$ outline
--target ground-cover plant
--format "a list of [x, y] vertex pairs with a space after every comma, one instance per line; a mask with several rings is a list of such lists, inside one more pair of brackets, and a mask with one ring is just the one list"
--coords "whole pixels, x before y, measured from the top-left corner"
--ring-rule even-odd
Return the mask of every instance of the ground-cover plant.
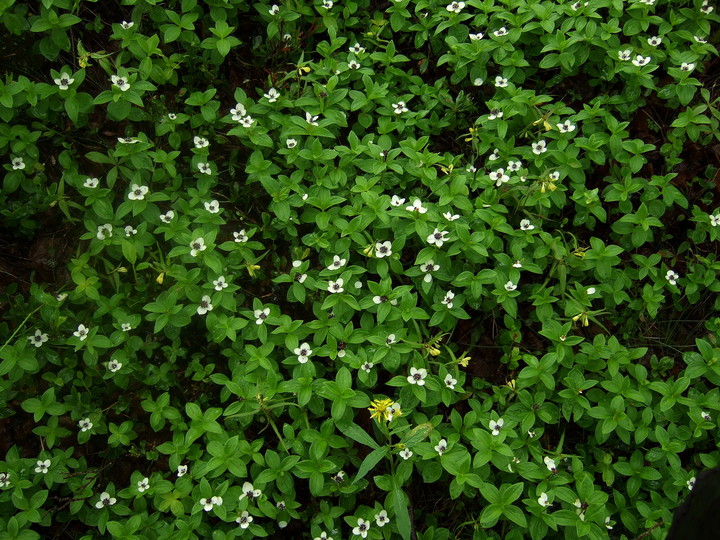
[[325, 0], [251, 4], [240, 0], [4, 1], [0, 17], [8, 35], [0, 92], [3, 241], [0, 343], [0, 533], [3, 538], [63, 537], [174, 538], [608, 538], [663, 537], [699, 471], [720, 464], [716, 433], [720, 402], [719, 290], [720, 199], [717, 188], [720, 111], [712, 71], [717, 62], [717, 12], [708, 1], [684, 2], [415, 1]]

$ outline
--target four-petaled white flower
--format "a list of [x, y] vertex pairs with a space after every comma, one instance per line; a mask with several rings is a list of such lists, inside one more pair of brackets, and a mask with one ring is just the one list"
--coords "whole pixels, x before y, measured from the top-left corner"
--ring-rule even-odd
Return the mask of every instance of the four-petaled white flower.
[[547, 151], [547, 147], [546, 142], [545, 140], [541, 140], [536, 143], [532, 143], [532, 150], [534, 154], [539, 155]]
[[455, 296], [455, 295], [453, 291], [448, 291], [445, 296], [441, 302], [442, 304], [447, 306], [448, 309], [452, 309], [453, 305], [452, 299], [453, 300]]
[[508, 161], [508, 165], [507, 167], [509, 171], [515, 172], [520, 170], [522, 166], [522, 162], [520, 161]]
[[397, 103], [393, 103], [392, 106], [395, 114], [402, 114], [403, 112], [407, 112], [410, 110], [406, 107], [406, 103], [403, 101], [398, 101]]
[[339, 257], [341, 256], [335, 255], [334, 254], [332, 263], [326, 268], [329, 270], [336, 270], [340, 268], [346, 264], [347, 260], [348, 259], [342, 258]]
[[58, 86], [60, 90], [67, 90], [74, 80], [69, 74], [65, 73], [61, 73], [58, 79], [54, 79], [54, 83]]
[[263, 95], [270, 103], [273, 103], [277, 101], [280, 96], [280, 93], [276, 89], [271, 87], [268, 91], [268, 92]]
[[323, 0], [323, 7], [328, 10], [332, 8], [333, 6], [334, 5], [332, 0]]
[[206, 210], [210, 213], [215, 214], [220, 212], [219, 202], [216, 200], [212, 200], [208, 202], [204, 202], [204, 206]]
[[162, 222], [167, 224], [171, 222], [174, 217], [174, 211], [170, 210], [166, 213], [160, 215], [160, 219]]
[[336, 281], [330, 281], [328, 285], [328, 291], [331, 293], [341, 293], [344, 291], [343, 287], [344, 281], [341, 277]]
[[505, 290], [508, 291], [513, 291], [517, 289], [517, 285], [512, 282], [513, 281], [508, 281], [504, 286]]
[[249, 115], [246, 116], [239, 120], [239, 122], [242, 126], [247, 128], [251, 127], [254, 122], [254, 119]]
[[544, 507], [550, 507], [551, 503], [549, 502], [547, 493], [543, 492], [542, 492], [538, 498], [537, 500], [539, 505], [543, 506]]
[[434, 447], [434, 450], [440, 455], [442, 455], [447, 449], [447, 442], [445, 439], [441, 439], [438, 444]]
[[624, 61], [629, 61], [631, 57], [632, 51], [631, 49], [625, 49], [627, 50], [622, 50], [618, 52], [618, 56], [619, 60]]
[[232, 116], [232, 120], [237, 122], [241, 121], [246, 114], [246, 110], [244, 106], [240, 103], [236, 103], [235, 107], [230, 110]]
[[190, 254], [193, 257], [197, 257], [198, 253], [206, 250], [207, 248], [203, 237], [199, 237], [199, 238], [192, 240], [189, 245], [191, 249]]
[[117, 75], [111, 75], [111, 81], [113, 85], [118, 87], [123, 92], [129, 89], [130, 85], [125, 77], [121, 77]]
[[503, 168], [499, 168], [498, 170], [493, 172], [489, 173], [491, 180], [495, 181], [497, 187], [498, 187], [505, 183], [509, 181], [509, 176], [505, 172]]
[[479, 32], [477, 33], [471, 33], [469, 34], [469, 38], [473, 41], [478, 41], [483, 39], [484, 35], [483, 33]]
[[370, 373], [374, 365], [372, 362], [366, 361], [361, 365], [361, 369], [367, 373]]
[[101, 509], [106, 506], [112, 506], [117, 502], [115, 498], [110, 496], [108, 492], [101, 493], [99, 501], [95, 505], [96, 509]]
[[351, 60], [348, 64], [348, 67], [351, 69], [358, 69], [362, 66], [355, 60]]
[[696, 482], [696, 477], [691, 477], [686, 483], [688, 490], [692, 490], [693, 489]]
[[143, 200], [145, 196], [149, 191], [148, 187], [143, 185], [133, 184], [129, 193], [128, 194], [128, 199], [133, 200]]
[[644, 56], [638, 54], [632, 62], [634, 66], [641, 67], [646, 65], [650, 62], [651, 58], [652, 57], [642, 57]]
[[648, 46], [649, 45], [653, 47], [656, 47], [660, 45], [662, 41], [662, 38], [658, 36], [654, 36], [647, 39]]
[[445, 235], [450, 234], [446, 231], [439, 231], [439, 229], [435, 228], [434, 232], [427, 237], [427, 242], [432, 245], [436, 245], [439, 249], [448, 239]]
[[513, 264], [512, 266], [515, 268], [522, 268], [522, 264], [520, 260], [516, 260]]
[[381, 510], [379, 513], [374, 516], [374, 518], [376, 522], [379, 527], [382, 527], [390, 522], [386, 510]]
[[302, 364], [307, 363], [313, 351], [310, 348], [309, 343], [302, 343], [299, 347], [295, 348], [293, 352], [298, 356], [298, 362]]
[[87, 188], [94, 189], [98, 187], [99, 183], [99, 179], [97, 178], [86, 178], [85, 182], [84, 182], [83, 186]]
[[177, 469], [177, 476], [180, 477], [184, 476], [188, 471], [188, 466], [186, 465], [179, 465]]
[[420, 270], [426, 274], [423, 278], [424, 282], [428, 283], [432, 282], [432, 277], [431, 273], [440, 269], [440, 266], [433, 263], [435, 262], [431, 259], [424, 264], [420, 266]]
[[234, 239], [235, 242], [240, 243], [244, 243], [248, 241], [248, 237], [246, 234], [245, 228], [241, 230], [233, 233]]
[[197, 165], [199, 172], [203, 174], [211, 175], [212, 171], [209, 163], [207, 163], [199, 162]]
[[551, 458], [547, 456], [545, 456], [543, 460], [548, 470], [554, 474], [557, 472], [557, 469], [555, 461]]
[[701, 417], [706, 421], [711, 421], [712, 418], [710, 414], [705, 411], [701, 411]]
[[107, 368], [111, 373], [115, 373], [121, 369], [123, 364], [115, 359], [111, 359], [107, 364]]
[[317, 121], [319, 117], [319, 115], [317, 115], [313, 116], [313, 115], [307, 112], [306, 113], [306, 122], [311, 125], [315, 126], [319, 126]]
[[672, 285], [676, 285], [677, 280], [680, 276], [675, 272], [673, 270], [669, 270], [666, 274], [665, 279]]
[[563, 123], [559, 123], [556, 125], [559, 131], [563, 133], [568, 133], [572, 132], [576, 129], [576, 125], [575, 125], [569, 120], [567, 120]]
[[250, 524], [253, 520], [253, 517], [245, 510], [236, 518], [236, 522], [239, 524], [242, 529], [248, 528]]
[[275, 5], [272, 5], [268, 11], [271, 16], [272, 16], [276, 15], [279, 11], [279, 6], [274, 4]]
[[416, 384], [419, 386], [425, 386], [425, 379], [427, 376], [427, 370], [424, 368], [420, 368], [420, 369], [411, 366], [410, 370], [410, 374], [407, 378], [408, 383], [412, 384]]
[[702, 6], [700, 10], [703, 14], [708, 15], [712, 12], [714, 8], [711, 6], [709, 6], [709, 4], [708, 0], [704, 0]]
[[128, 225], [124, 227], [124, 231], [127, 237], [130, 237], [136, 235], [138, 231], [132, 225]]
[[293, 148], [297, 145], [297, 141], [295, 139], [291, 138], [286, 140], [286, 145], [288, 149], [292, 149]]
[[388, 346], [388, 347], [395, 343], [396, 343], [396, 335], [393, 333], [392, 333], [388, 335], [386, 339], [386, 346]]
[[358, 518], [358, 525], [353, 528], [353, 534], [361, 537], [366, 538], [370, 529], [370, 522], [366, 521], [361, 518]]
[[87, 337], [89, 333], [89, 329], [82, 324], [79, 324], [76, 331], [72, 334], [80, 339], [80, 341], [84, 341]]
[[681, 71], [687, 72], [691, 72], [695, 67], [695, 63], [689, 63], [683, 62], [680, 67]]
[[451, 214], [453, 213], [449, 211], [444, 213], [443, 212], [443, 217], [449, 221], [454, 221], [460, 218], [460, 215], [456, 214]]
[[256, 319], [256, 324], [259, 325], [264, 323], [264, 322], [268, 317], [270, 313], [270, 308], [266, 308], [262, 309], [257, 309], [253, 311], [253, 314]]
[[413, 202], [411, 206], [407, 206], [405, 210], [417, 212], [421, 214], [423, 214], [427, 212], [427, 208], [423, 206], [421, 200], [416, 198]]
[[207, 138], [196, 136], [195, 135], [193, 140], [195, 148], [199, 149], [202, 148], [209, 146], [209, 141]]
[[352, 47], [350, 47], [349, 51], [355, 54], [359, 54], [365, 52], [366, 49], [356, 42]]
[[497, 421], [491, 420], [489, 422], [489, 426], [492, 431], [492, 435], [497, 436], [500, 434], [500, 430], [504, 424], [504, 420], [500, 417]]
[[78, 422], [78, 426], [81, 430], [83, 432], [89, 431], [93, 427], [93, 423], [91, 422], [89, 417], [85, 417], [87, 418], [82, 419]]
[[28, 340], [37, 348], [41, 347], [44, 343], [48, 341], [48, 334], [44, 333], [40, 330], [36, 329], [34, 336], [28, 336]]
[[213, 285], [216, 291], [222, 291], [223, 289], [228, 287], [228, 283], [226, 281], [225, 277], [222, 275], [217, 278], [217, 279], [213, 281]]
[[253, 499], [258, 497], [262, 494], [260, 489], [255, 489], [253, 485], [249, 482], [245, 482], [242, 487], [242, 491], [240, 497], [239, 495], [239, 500], [243, 500], [246, 496], [249, 499]]
[[141, 493], [149, 489], [150, 485], [149, 480], [150, 479], [146, 477], [139, 481], [137, 483], [137, 488], [140, 493]]
[[177, 119], [177, 115], [174, 113], [168, 113], [167, 117], [168, 117], [169, 120], [173, 121]]
[[395, 207], [398, 207], [402, 205], [405, 201], [405, 199], [400, 197], [394, 194], [391, 198], [391, 205]]
[[399, 452], [399, 454], [404, 460], [408, 460], [411, 456], [412, 458], [413, 453], [409, 448], [405, 448]]
[[197, 313], [200, 315], [205, 315], [209, 311], [213, 309], [211, 302], [211, 297], [207, 295], [204, 295], [201, 300], [197, 308]]
[[133, 144], [141, 142], [139, 138], [133, 137], [119, 137], [117, 141], [123, 144]]
[[385, 241], [383, 242], [377, 242], [375, 248], [376, 252], [375, 254], [377, 258], [381, 258], [386, 257], [392, 255], [392, 243], [389, 241]]
[[126, 21], [122, 21], [121, 23], [121, 27], [126, 30], [130, 29], [134, 26], [134, 22], [130, 21], [131, 22]]
[[457, 383], [457, 379], [453, 378], [451, 374], [447, 374], [444, 379], [444, 383], [448, 389], [453, 390], [454, 390], [455, 386]]
[[507, 35], [508, 33], [507, 29], [505, 27], [501, 27], [501, 28], [493, 32], [493, 34], [497, 37], [499, 37]]
[[508, 80], [505, 78], [501, 76], [496, 76], [494, 85], [499, 88], [503, 88], [508, 86]]
[[131, 330], [132, 329], [132, 325], [129, 323], [122, 323], [121, 325], [121, 329], [123, 332], [127, 332]]
[[112, 237], [112, 233], [113, 227], [111, 224], [106, 224], [98, 226], [96, 235], [97, 239], [101, 240], [105, 240], [108, 238]]
[[34, 469], [36, 473], [47, 474], [51, 465], [51, 460], [49, 459], [45, 459], [47, 460], [37, 460], [35, 469]]
[[488, 117], [489, 120], [493, 120], [495, 119], [502, 118], [504, 113], [500, 110], [496, 108], [492, 108]]
[[535, 228], [528, 219], [524, 219], [520, 221], [520, 229], [524, 231], [527, 231], [532, 230]]
[[449, 5], [446, 6], [447, 11], [458, 14], [459, 13], [463, 10], [465, 6], [465, 2], [460, 1], [460, 2], [456, 1], [452, 1]]
[[712, 214], [708, 214], [710, 221], [711, 226], [715, 227], [719, 225], [720, 225], [720, 213], [714, 215]]
[[201, 498], [199, 502], [203, 507], [206, 512], [212, 511], [213, 506], [219, 506], [223, 504], [223, 499], [219, 496], [214, 496], [209, 499], [207, 498]]
[[9, 484], [10, 473], [7, 473], [4, 472], [0, 473], [0, 488], [4, 488], [8, 486]]
[[499, 149], [495, 148], [493, 152], [488, 158], [491, 161], [495, 161], [499, 159], [500, 158]]

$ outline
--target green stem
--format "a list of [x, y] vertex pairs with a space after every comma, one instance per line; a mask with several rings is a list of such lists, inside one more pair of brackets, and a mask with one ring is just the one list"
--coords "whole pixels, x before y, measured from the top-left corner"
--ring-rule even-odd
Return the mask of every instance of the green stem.
[[10, 343], [17, 334], [24, 326], [27, 321], [39, 310], [41, 306], [38, 306], [36, 309], [29, 313], [12, 334], [5, 342], [0, 348], [0, 352], [2, 352], [6, 346]]

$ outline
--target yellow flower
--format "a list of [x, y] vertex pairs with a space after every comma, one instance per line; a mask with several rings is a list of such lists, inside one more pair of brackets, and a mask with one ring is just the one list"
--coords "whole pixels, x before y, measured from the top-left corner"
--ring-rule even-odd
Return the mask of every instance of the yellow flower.
[[467, 367], [471, 358], [471, 357], [465, 355], [464, 353], [463, 356], [457, 360], [458, 364], [463, 367]]
[[432, 356], [438, 356], [441, 352], [439, 349], [433, 346], [429, 346], [428, 348], [429, 352]]
[[383, 418], [386, 422], [391, 420], [395, 417], [403, 415], [399, 407], [392, 399], [384, 399], [382, 400], [373, 400], [368, 410], [371, 414], [371, 419], [377, 419], [379, 423]]

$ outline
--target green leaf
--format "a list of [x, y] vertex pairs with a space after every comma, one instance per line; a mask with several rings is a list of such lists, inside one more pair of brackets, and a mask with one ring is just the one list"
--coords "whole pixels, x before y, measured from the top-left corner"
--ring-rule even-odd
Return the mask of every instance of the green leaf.
[[361, 427], [354, 423], [351, 422], [347, 424], [342, 424], [336, 423], [336, 427], [346, 436], [360, 443], [375, 449], [379, 449], [380, 445], [366, 432]]
[[355, 483], [362, 478], [379, 462], [389, 453], [389, 447], [384, 446], [374, 450], [369, 454], [365, 458], [359, 467], [358, 472], [353, 482]]

